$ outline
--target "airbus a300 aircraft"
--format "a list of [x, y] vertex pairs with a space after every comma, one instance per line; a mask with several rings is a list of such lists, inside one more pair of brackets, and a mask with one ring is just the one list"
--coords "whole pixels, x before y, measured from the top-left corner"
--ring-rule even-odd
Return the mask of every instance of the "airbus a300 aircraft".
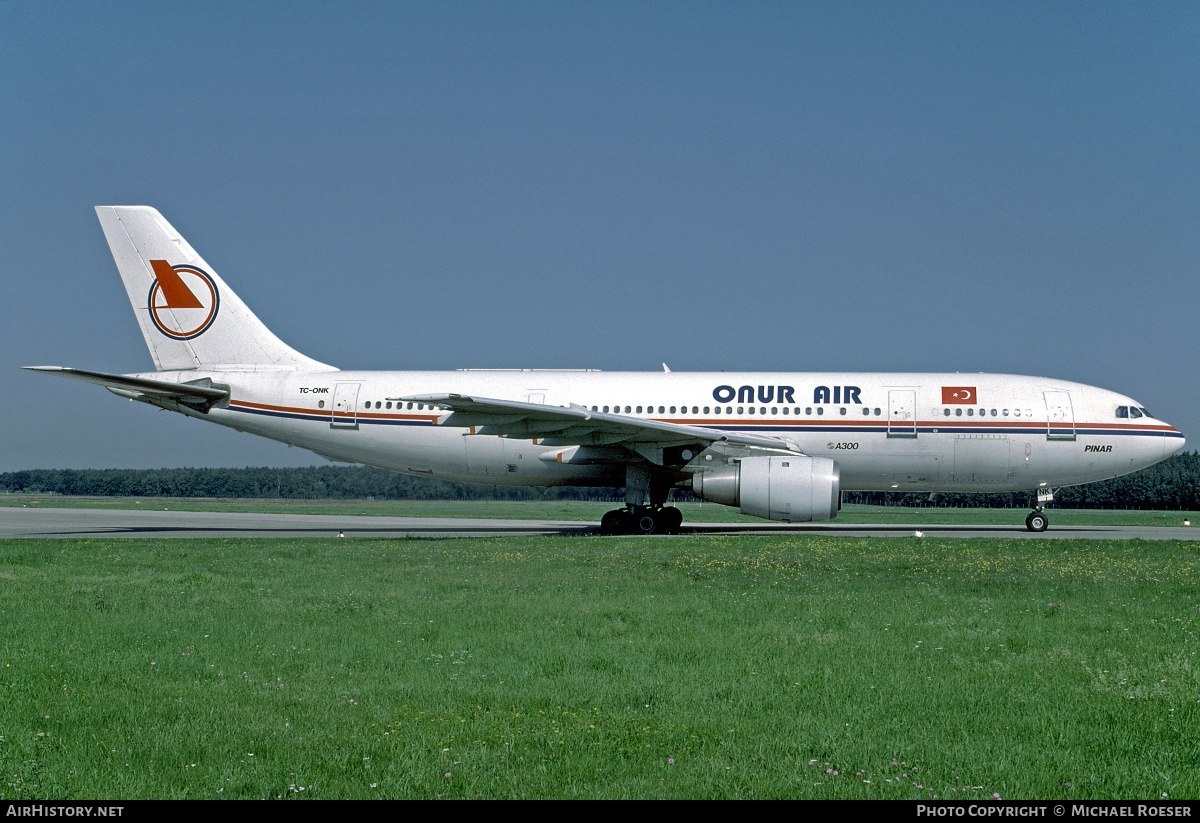
[[765, 519], [796, 522], [828, 520], [837, 516], [841, 490], [992, 492], [1030, 490], [1032, 497], [1026, 527], [1035, 532], [1048, 527], [1044, 508], [1055, 488], [1113, 478], [1158, 463], [1184, 446], [1183, 435], [1127, 396], [1089, 386], [1045, 378], [989, 374], [759, 373], [606, 373], [588, 370], [343, 371], [310, 359], [277, 339], [158, 212], [150, 207], [100, 206], [98, 215], [157, 371], [120, 375], [57, 367], [30, 367], [36, 371], [97, 383], [120, 396], [308, 449], [330, 459], [445, 479], [507, 485], [625, 486], [626, 507], [606, 513], [600, 527], [607, 533], [674, 531], [682, 522], [679, 509], [665, 504], [673, 487]]

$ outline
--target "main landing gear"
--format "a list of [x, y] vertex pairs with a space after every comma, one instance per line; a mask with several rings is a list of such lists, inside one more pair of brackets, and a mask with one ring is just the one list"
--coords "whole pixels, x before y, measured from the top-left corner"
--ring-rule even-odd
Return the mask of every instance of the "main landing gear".
[[624, 509], [618, 509], [607, 512], [601, 519], [601, 532], [606, 535], [640, 534], [645, 535], [653, 534], [674, 533], [678, 530], [682, 522], [682, 513], [678, 508], [671, 506], [648, 507], [644, 506], [628, 506]]
[[682, 522], [682, 512], [675, 507], [666, 505], [671, 487], [671, 479], [661, 474], [651, 474], [651, 467], [644, 463], [628, 463], [626, 467], [625, 508], [609, 511], [601, 519], [601, 533], [607, 535], [676, 533]]

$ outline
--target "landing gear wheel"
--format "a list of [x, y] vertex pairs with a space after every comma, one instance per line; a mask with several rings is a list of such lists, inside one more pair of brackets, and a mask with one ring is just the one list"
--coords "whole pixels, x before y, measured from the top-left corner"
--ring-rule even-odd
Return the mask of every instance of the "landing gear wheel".
[[628, 512], [624, 510], [611, 510], [602, 517], [600, 526], [602, 534], [609, 535], [618, 535], [628, 533], [632, 524]]
[[1048, 526], [1048, 519], [1044, 513], [1038, 511], [1034, 511], [1029, 514], [1026, 519], [1026, 525], [1028, 530], [1032, 532], [1042, 532], [1046, 530]]
[[675, 507], [652, 508], [637, 506], [630, 509], [617, 509], [605, 513], [600, 522], [600, 532], [605, 535], [643, 534], [642, 535], [673, 533], [677, 531], [682, 522], [682, 513]]
[[658, 513], [650, 509], [639, 508], [634, 510], [630, 519], [632, 523], [632, 529], [633, 533], [647, 535], [659, 531], [661, 527]]
[[672, 506], [661, 509], [659, 516], [662, 531], [669, 533], [676, 533], [679, 529], [682, 523], [683, 516], [681, 511], [677, 508]]

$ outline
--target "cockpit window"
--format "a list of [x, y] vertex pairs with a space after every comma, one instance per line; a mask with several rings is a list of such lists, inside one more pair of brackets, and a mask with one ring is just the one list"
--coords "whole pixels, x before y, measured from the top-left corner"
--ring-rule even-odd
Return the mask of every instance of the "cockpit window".
[[1116, 409], [1116, 418], [1136, 418], [1145, 417], [1154, 419], [1154, 416], [1145, 407], [1133, 406], [1118, 406]]

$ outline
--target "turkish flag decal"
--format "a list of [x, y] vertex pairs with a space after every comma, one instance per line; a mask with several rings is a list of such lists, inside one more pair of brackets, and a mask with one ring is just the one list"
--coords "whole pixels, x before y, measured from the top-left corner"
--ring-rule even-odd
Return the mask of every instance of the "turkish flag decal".
[[942, 396], [941, 402], [946, 405], [955, 404], [977, 404], [976, 386], [959, 386], [945, 387], [941, 388]]

